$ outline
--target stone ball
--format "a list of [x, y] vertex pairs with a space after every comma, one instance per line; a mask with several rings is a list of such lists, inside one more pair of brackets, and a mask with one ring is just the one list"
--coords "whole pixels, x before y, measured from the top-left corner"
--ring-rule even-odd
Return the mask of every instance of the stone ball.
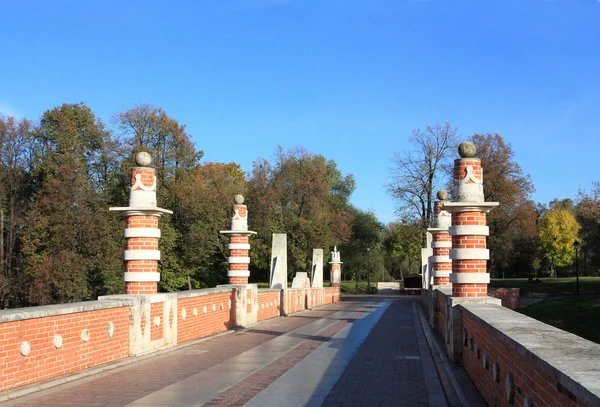
[[472, 158], [475, 156], [476, 152], [476, 148], [474, 144], [471, 142], [468, 141], [461, 143], [458, 148], [458, 152], [461, 157], [464, 158]]
[[439, 190], [437, 193], [437, 198], [442, 201], [448, 199], [448, 192], [444, 190]]
[[240, 205], [244, 203], [244, 196], [240, 194], [239, 194], [235, 196], [234, 200], [236, 204], [240, 204]]
[[141, 167], [147, 167], [151, 165], [152, 159], [150, 154], [146, 152], [140, 152], [135, 155], [136, 164]]

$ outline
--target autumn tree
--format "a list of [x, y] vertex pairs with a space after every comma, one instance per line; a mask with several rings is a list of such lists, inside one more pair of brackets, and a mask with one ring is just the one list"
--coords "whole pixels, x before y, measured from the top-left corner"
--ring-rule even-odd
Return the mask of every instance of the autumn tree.
[[206, 163], [195, 167], [181, 176], [175, 194], [175, 198], [181, 214], [179, 219], [182, 253], [186, 274], [180, 275], [177, 283], [169, 281], [174, 277], [168, 274], [163, 279], [165, 285], [170, 283], [172, 289], [181, 289], [182, 277], [186, 278], [184, 284], [195, 288], [208, 287], [226, 283], [227, 262], [228, 252], [227, 248], [228, 238], [218, 232], [222, 230], [228, 230], [230, 226], [231, 208], [234, 196], [238, 194], [245, 194], [246, 185], [245, 174], [236, 163]]
[[552, 208], [540, 221], [539, 234], [540, 245], [539, 249], [541, 253], [551, 264], [551, 270], [554, 274], [554, 266], [559, 267], [565, 267], [573, 264], [575, 254], [575, 250], [573, 244], [578, 237], [580, 226], [572, 212], [568, 208]]
[[100, 184], [102, 176], [98, 175], [104, 144], [110, 141], [110, 133], [85, 104], [75, 104], [65, 104], [45, 112], [38, 126], [32, 131], [32, 151], [31, 182], [34, 194], [25, 225], [22, 249], [29, 279], [28, 298], [32, 304], [60, 303], [90, 299], [99, 294], [121, 291], [122, 277], [120, 273], [122, 265], [122, 224], [106, 210], [109, 204]]
[[25, 292], [22, 258], [19, 248], [22, 236], [23, 224], [25, 220], [30, 199], [29, 176], [30, 146], [29, 133], [32, 123], [26, 119], [17, 120], [13, 117], [0, 115], [0, 307], [5, 308], [9, 306], [24, 306]]
[[501, 204], [488, 214], [488, 223], [490, 230], [488, 245], [490, 252], [489, 270], [492, 275], [518, 274], [520, 272], [529, 272], [533, 267], [536, 254], [537, 240], [537, 214], [535, 205], [531, 199], [534, 188], [529, 175], [524, 174], [521, 167], [514, 159], [514, 152], [510, 144], [505, 142], [499, 134], [475, 134], [469, 139], [475, 144], [477, 151], [477, 157], [481, 159], [484, 175], [484, 194], [486, 201], [498, 202]]
[[[119, 131], [119, 141], [124, 150], [118, 182], [114, 186], [114, 202], [125, 203], [126, 197], [125, 192], [129, 187], [131, 167], [135, 165], [134, 160], [135, 152], [146, 151], [151, 155], [155, 169], [159, 191], [157, 198], [159, 206], [173, 210], [173, 215], [160, 217], [160, 226], [162, 230], [162, 237], [159, 243], [161, 254], [160, 270], [162, 277], [160, 284], [160, 290], [173, 291], [187, 287], [198, 286], [199, 282], [193, 281], [190, 276], [190, 262], [184, 258], [186, 251], [183, 233], [189, 229], [187, 211], [178, 200], [178, 190], [184, 179], [188, 179], [188, 173], [198, 166], [204, 152], [196, 149], [184, 125], [180, 124], [161, 108], [143, 104], [116, 114], [112, 119]], [[200, 199], [196, 194], [192, 199]]]
[[350, 238], [352, 216], [348, 209], [347, 199], [354, 188], [354, 178], [350, 175], [343, 176], [333, 161], [327, 160], [322, 156], [312, 154], [300, 148], [285, 151], [279, 147], [273, 162], [263, 159], [255, 161], [252, 175], [248, 184], [248, 205], [252, 208], [249, 218], [249, 226], [259, 233], [253, 240], [253, 248], [251, 252], [252, 263], [257, 270], [253, 276], [263, 280], [268, 279], [270, 263], [271, 237], [273, 233], [288, 233], [288, 272], [292, 277], [296, 272], [310, 269], [313, 248], [324, 248], [327, 254], [330, 247], [346, 242]]
[[433, 210], [433, 193], [445, 180], [442, 166], [448, 163], [458, 144], [457, 137], [458, 128], [447, 122], [443, 125], [437, 124], [433, 126], [427, 126], [423, 129], [414, 129], [409, 140], [413, 147], [409, 150], [394, 152], [392, 175], [393, 180], [387, 187], [389, 193], [393, 196], [397, 203], [397, 212], [404, 221], [418, 221], [422, 230], [420, 234], [423, 245], [425, 241], [425, 230], [430, 226]]
[[580, 235], [582, 242], [581, 251], [583, 255], [584, 272], [587, 276], [588, 263], [592, 265], [593, 269], [597, 269], [600, 264], [600, 182], [593, 182], [592, 189], [589, 193], [584, 190], [578, 191], [578, 202], [576, 206], [576, 217], [581, 226]]

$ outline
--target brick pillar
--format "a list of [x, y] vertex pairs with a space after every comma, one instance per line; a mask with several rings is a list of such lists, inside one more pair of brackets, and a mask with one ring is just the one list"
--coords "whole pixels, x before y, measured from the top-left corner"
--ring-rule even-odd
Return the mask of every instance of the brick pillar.
[[431, 246], [433, 253], [431, 259], [432, 269], [431, 274], [433, 278], [433, 286], [451, 286], [449, 277], [452, 270], [452, 261], [449, 257], [449, 252], [452, 246], [452, 239], [448, 232], [451, 222], [451, 216], [447, 211], [442, 209], [442, 204], [448, 199], [448, 194], [445, 190], [441, 190], [436, 194], [439, 200], [434, 203], [434, 218], [433, 227], [427, 230], [432, 236], [432, 241]]
[[228, 245], [229, 254], [228, 261], [228, 270], [227, 274], [228, 280], [228, 284], [248, 284], [248, 280], [250, 275], [249, 266], [250, 261], [249, 254], [250, 247], [249, 240], [249, 236], [257, 233], [248, 230], [247, 217], [248, 217], [247, 206], [243, 204], [245, 198], [241, 195], [236, 195], [234, 204], [232, 208], [231, 227], [228, 231], [219, 232], [230, 237], [230, 242]]
[[341, 265], [342, 263], [340, 257], [340, 252], [337, 251], [337, 247], [334, 247], [334, 251], [331, 254], [331, 260], [329, 264], [331, 264], [331, 272], [330, 281], [332, 287], [341, 287]]
[[156, 196], [156, 182], [155, 169], [148, 167], [151, 163], [151, 156], [145, 152], [141, 152], [136, 155], [136, 161], [137, 167], [132, 168], [129, 207], [113, 207], [109, 210], [123, 212], [127, 219], [127, 227], [123, 233], [127, 241], [127, 249], [124, 253], [125, 268], [124, 279], [126, 283], [126, 294], [156, 294], [158, 290], [157, 284], [160, 279], [160, 274], [158, 270], [158, 263], [160, 259], [160, 252], [158, 248], [158, 241], [161, 235], [161, 231], [158, 227], [158, 219], [164, 213], [170, 214], [173, 212], [157, 207]]
[[452, 238], [452, 248], [448, 254], [452, 262], [452, 272], [449, 279], [452, 284], [452, 296], [457, 297], [487, 297], [487, 286], [490, 279], [487, 270], [487, 261], [489, 257], [489, 252], [486, 245], [486, 238], [489, 234], [489, 228], [486, 224], [486, 213], [498, 206], [498, 202], [484, 202], [483, 185], [483, 173], [480, 159], [474, 157], [476, 152], [474, 144], [466, 141], [459, 146], [460, 158], [455, 160], [454, 167], [454, 194], [457, 202], [443, 202], [442, 208], [453, 214], [449, 233]]

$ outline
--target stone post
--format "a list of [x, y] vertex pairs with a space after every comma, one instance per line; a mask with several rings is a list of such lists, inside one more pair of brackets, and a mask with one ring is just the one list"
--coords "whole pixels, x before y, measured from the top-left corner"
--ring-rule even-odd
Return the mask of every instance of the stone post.
[[337, 247], [335, 245], [334, 250], [331, 254], [331, 260], [329, 264], [331, 264], [331, 287], [341, 287], [341, 264], [343, 264], [340, 259], [340, 252], [337, 251]]
[[239, 284], [246, 285], [250, 276], [249, 265], [250, 261], [249, 252], [250, 248], [249, 239], [250, 235], [256, 234], [256, 232], [248, 230], [247, 217], [248, 219], [247, 206], [243, 204], [245, 198], [241, 195], [236, 195], [232, 209], [231, 228], [227, 231], [220, 231], [220, 233], [230, 237], [230, 242], [228, 245], [229, 254], [228, 261], [228, 270], [227, 274], [228, 280], [228, 284]]
[[453, 297], [487, 297], [487, 286], [490, 280], [487, 270], [487, 261], [489, 257], [489, 251], [486, 247], [486, 238], [489, 234], [489, 228], [486, 224], [486, 214], [499, 204], [496, 202], [484, 202], [483, 185], [483, 173], [480, 159], [474, 158], [476, 151], [474, 144], [469, 142], [464, 142], [459, 147], [459, 153], [461, 157], [454, 162], [454, 194], [457, 202], [444, 202], [441, 207], [452, 214], [452, 222], [448, 232], [452, 238], [452, 248], [448, 254], [452, 262], [452, 273], [450, 277]]
[[156, 192], [156, 182], [155, 169], [148, 167], [151, 163], [151, 156], [145, 152], [140, 152], [135, 157], [137, 166], [132, 169], [130, 194], [128, 207], [111, 207], [110, 210], [122, 212], [127, 218], [127, 227], [124, 232], [127, 242], [127, 249], [124, 253], [124, 259], [126, 266], [124, 277], [126, 284], [126, 293], [139, 295], [146, 294], [156, 294], [160, 274], [158, 270], [158, 263], [160, 259], [160, 252], [158, 248], [158, 241], [161, 235], [158, 225], [158, 218], [165, 213], [172, 214], [172, 211], [157, 207]]
[[452, 270], [452, 261], [449, 257], [449, 252], [452, 246], [452, 239], [448, 232], [451, 222], [451, 216], [447, 211], [442, 209], [443, 202], [447, 202], [448, 194], [445, 190], [441, 190], [436, 194], [439, 200], [434, 203], [434, 221], [432, 227], [427, 230], [433, 235], [431, 245], [433, 253], [431, 258], [433, 283], [433, 290], [439, 286], [450, 286], [450, 274]]

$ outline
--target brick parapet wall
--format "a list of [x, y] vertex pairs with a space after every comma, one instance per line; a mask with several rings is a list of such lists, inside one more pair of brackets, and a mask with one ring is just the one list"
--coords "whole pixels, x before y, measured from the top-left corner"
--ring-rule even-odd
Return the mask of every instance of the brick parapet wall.
[[235, 291], [231, 289], [208, 289], [204, 290], [195, 290], [179, 293], [178, 298], [177, 316], [178, 320], [178, 331], [177, 342], [180, 343], [212, 335], [226, 331], [235, 327]]
[[520, 288], [497, 288], [488, 286], [488, 296], [501, 299], [502, 305], [503, 306], [514, 310], [520, 307]]
[[280, 304], [281, 290], [277, 289], [258, 289], [258, 321], [262, 321], [280, 316], [281, 315], [280, 308]]
[[[139, 354], [149, 353], [166, 347], [223, 332], [240, 325], [236, 321], [237, 289], [233, 286], [222, 286], [216, 288], [193, 290], [170, 294], [159, 294], [148, 296], [115, 296], [95, 301], [0, 311], [0, 361], [2, 368], [0, 391], [4, 391]], [[308, 305], [315, 307], [340, 301], [340, 288], [330, 288], [287, 290], [291, 303], [296, 304], [290, 313], [304, 311]], [[258, 312], [258, 322], [281, 315], [279, 304], [282, 290], [261, 289], [254, 298]], [[20, 352], [20, 344], [26, 341], [30, 344], [30, 353], [24, 357]], [[59, 347], [54, 347], [55, 335], [59, 335], [62, 342]], [[134, 341], [139, 341], [137, 348]]]
[[[600, 406], [600, 375], [598, 375], [598, 360], [600, 360], [600, 345], [594, 343], [503, 307], [491, 305], [466, 304], [459, 306], [462, 314], [463, 338], [463, 366], [484, 398], [487, 404], [498, 406], [526, 405], [547, 406]], [[507, 396], [511, 393], [510, 376], [515, 399], [511, 403]], [[496, 368], [499, 373], [495, 375]]]
[[[105, 363], [128, 357], [129, 341], [129, 303], [121, 301], [95, 301], [69, 304], [26, 308], [0, 311], [0, 365], [2, 369], [0, 384], [0, 391], [2, 391], [67, 374]], [[20, 352], [27, 348], [26, 342], [30, 350], [26, 356]]]

